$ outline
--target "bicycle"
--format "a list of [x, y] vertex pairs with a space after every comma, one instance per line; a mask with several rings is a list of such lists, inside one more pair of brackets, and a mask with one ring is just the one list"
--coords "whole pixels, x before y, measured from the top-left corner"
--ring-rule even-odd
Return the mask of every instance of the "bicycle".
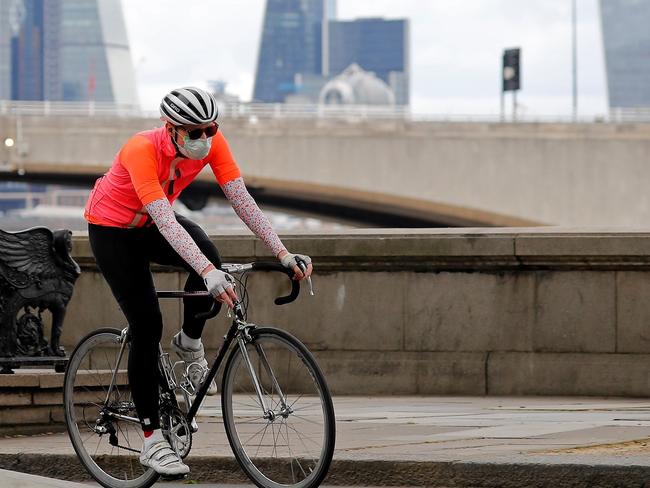
[[[182, 459], [188, 456], [192, 446], [192, 437], [198, 430], [196, 417], [210, 384], [228, 353], [221, 381], [221, 412], [227, 437], [234, 455], [245, 474], [260, 488], [296, 487], [307, 488], [318, 486], [324, 479], [331, 463], [335, 440], [335, 416], [330, 393], [322, 373], [312, 355], [300, 341], [285, 331], [271, 327], [259, 327], [246, 321], [249, 297], [246, 287], [250, 271], [279, 271], [291, 277], [294, 273], [278, 263], [223, 264], [221, 269], [233, 275], [241, 287], [241, 297], [230, 313], [232, 321], [210, 369], [205, 373], [200, 387], [196, 391], [189, 380], [189, 373], [196, 363], [173, 362], [159, 344], [160, 415], [163, 434]], [[146, 488], [158, 481], [159, 475], [139, 463], [142, 431], [131, 396], [126, 373], [130, 335], [127, 327], [123, 329], [103, 328], [90, 333], [79, 342], [69, 359], [64, 381], [64, 412], [69, 436], [78, 458], [92, 477], [105, 488]], [[158, 291], [159, 298], [207, 297], [208, 292]], [[301, 284], [293, 280], [290, 295], [274, 299], [277, 306], [296, 300]], [[201, 318], [216, 317], [217, 303]]]

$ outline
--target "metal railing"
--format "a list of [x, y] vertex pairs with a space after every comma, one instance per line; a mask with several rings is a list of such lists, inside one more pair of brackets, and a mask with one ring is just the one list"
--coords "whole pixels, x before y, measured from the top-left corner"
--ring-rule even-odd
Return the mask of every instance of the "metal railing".
[[39, 101], [18, 101], [0, 100], [0, 115], [24, 115], [47, 116], [93, 116], [126, 117], [149, 117], [153, 114], [144, 112], [138, 105], [122, 105], [113, 103], [95, 102], [61, 102]]
[[[251, 103], [225, 103], [220, 105], [221, 116], [233, 119], [247, 119], [252, 123], [265, 119], [336, 119], [359, 120], [399, 120], [417, 122], [497, 122], [514, 123], [509, 117], [502, 119], [499, 114], [428, 114], [416, 113], [408, 106], [321, 105], [317, 104], [273, 104]], [[41, 102], [0, 100], [0, 116], [16, 115], [33, 116], [55, 116], [60, 117], [71, 116], [139, 118], [159, 118], [158, 111], [142, 110], [138, 105], [124, 105], [100, 102]], [[650, 122], [650, 106], [640, 108], [618, 108], [610, 110], [608, 114], [584, 116], [575, 119], [570, 115], [536, 114], [520, 114], [515, 122], [569, 123], [574, 122], [588, 123], [609, 122], [613, 123], [630, 122]]]
[[609, 120], [613, 122], [650, 122], [650, 107], [641, 107], [637, 108], [614, 108], [610, 110], [609, 116]]
[[371, 119], [389, 119], [408, 120], [414, 118], [409, 106], [377, 106], [355, 105], [330, 105], [308, 104], [273, 104], [251, 103], [239, 103], [220, 106], [221, 111], [226, 117], [233, 118], [284, 119], [311, 119], [316, 118], [335, 119], [348, 118]]
[[[241, 103], [220, 104], [220, 115], [228, 118], [269, 119], [287, 119], [340, 118], [352, 117], [374, 119], [407, 119], [411, 118], [410, 108], [403, 106], [344, 106], [320, 105]], [[159, 118], [158, 111], [142, 110], [139, 106], [94, 102], [32, 102], [0, 100], [0, 115], [75, 116], [105, 116], [139, 118]]]

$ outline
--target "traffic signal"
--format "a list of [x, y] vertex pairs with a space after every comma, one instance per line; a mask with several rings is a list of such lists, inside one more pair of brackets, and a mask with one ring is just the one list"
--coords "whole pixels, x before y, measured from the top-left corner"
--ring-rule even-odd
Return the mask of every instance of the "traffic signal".
[[515, 91], [520, 90], [521, 86], [520, 79], [521, 79], [520, 64], [520, 48], [506, 49], [503, 55], [503, 68], [502, 72], [503, 86], [503, 91]]

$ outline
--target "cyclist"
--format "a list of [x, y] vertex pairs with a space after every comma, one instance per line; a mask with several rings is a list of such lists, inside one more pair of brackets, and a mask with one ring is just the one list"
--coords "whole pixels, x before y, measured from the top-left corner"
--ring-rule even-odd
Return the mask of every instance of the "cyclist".
[[[160, 113], [164, 126], [136, 134], [121, 148], [108, 172], [98, 179], [88, 199], [85, 210], [91, 247], [99, 267], [128, 322], [131, 338], [128, 373], [134, 404], [144, 432], [144, 440], [139, 462], [165, 476], [185, 475], [189, 470], [165, 439], [160, 430], [157, 357], [163, 327], [162, 318], [149, 266], [151, 262], [184, 267], [189, 273], [184, 289], [189, 292], [207, 289], [217, 301], [231, 307], [237, 296], [228, 275], [220, 270], [220, 257], [217, 249], [202, 229], [188, 218], [174, 213], [171, 204], [206, 165], [210, 166], [224, 194], [241, 220], [265, 243], [284, 266], [294, 271], [294, 279], [302, 280], [312, 273], [310, 257], [288, 252], [247, 190], [227, 142], [217, 123], [218, 107], [211, 94], [194, 86], [172, 90], [161, 100]], [[181, 331], [172, 338], [171, 347], [184, 361], [199, 364], [189, 379], [198, 388], [207, 368], [201, 336], [206, 320], [197, 320], [195, 316], [211, 307], [214, 300], [194, 298], [184, 300], [184, 319]], [[208, 394], [217, 394], [214, 382], [209, 387]], [[299, 263], [305, 264], [305, 273], [300, 270]]]

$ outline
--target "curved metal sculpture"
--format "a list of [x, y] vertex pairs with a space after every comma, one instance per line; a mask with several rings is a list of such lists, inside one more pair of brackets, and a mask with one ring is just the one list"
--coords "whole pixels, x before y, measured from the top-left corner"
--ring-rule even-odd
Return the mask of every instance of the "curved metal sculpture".
[[[66, 354], [59, 344], [66, 307], [73, 293], [74, 284], [80, 273], [80, 268], [70, 255], [72, 244], [70, 230], [52, 231], [43, 227], [36, 227], [24, 231], [16, 232], [8, 232], [0, 230], [0, 359], [0, 364], [4, 365], [3, 372], [9, 372], [7, 368], [17, 367], [21, 364], [34, 363], [34, 357], [62, 358]], [[44, 338], [41, 314], [45, 310], [50, 310], [52, 314], [52, 322], [50, 344]], [[48, 362], [41, 360], [36, 363]]]

